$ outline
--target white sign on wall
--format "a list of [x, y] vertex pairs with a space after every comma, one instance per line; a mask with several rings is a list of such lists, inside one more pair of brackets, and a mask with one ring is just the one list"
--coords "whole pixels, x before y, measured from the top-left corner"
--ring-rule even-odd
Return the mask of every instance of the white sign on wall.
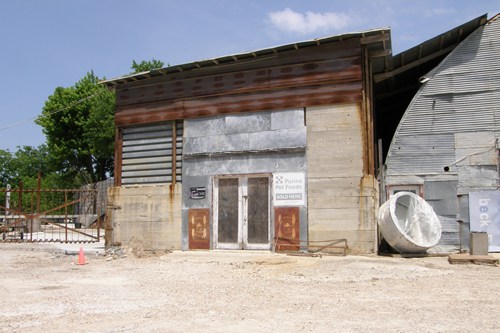
[[500, 252], [500, 191], [485, 191], [483, 192], [469, 192], [469, 199], [470, 230], [477, 232], [488, 232], [489, 248], [489, 252]]
[[305, 189], [305, 173], [301, 172], [290, 172], [284, 173], [273, 173], [273, 184], [274, 192], [273, 190], [274, 204], [276, 206], [294, 206], [305, 205], [305, 198], [306, 194]]

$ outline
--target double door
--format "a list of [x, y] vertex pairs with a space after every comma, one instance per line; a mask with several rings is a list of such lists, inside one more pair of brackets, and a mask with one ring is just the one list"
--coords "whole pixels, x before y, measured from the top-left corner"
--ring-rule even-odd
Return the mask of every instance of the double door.
[[214, 180], [214, 247], [220, 249], [269, 249], [271, 236], [270, 233], [270, 177], [266, 175], [248, 175], [244, 176], [219, 177]]

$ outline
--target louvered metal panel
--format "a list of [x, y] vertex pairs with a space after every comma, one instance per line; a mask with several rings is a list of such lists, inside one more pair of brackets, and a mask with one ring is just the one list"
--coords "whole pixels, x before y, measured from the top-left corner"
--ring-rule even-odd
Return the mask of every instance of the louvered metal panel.
[[[181, 181], [182, 165], [182, 122], [176, 121], [144, 126], [138, 126], [123, 128], [122, 169], [121, 179], [123, 185], [134, 184], [156, 184], [172, 182], [173, 155], [175, 154], [176, 180]], [[172, 124], [176, 124], [175, 132]], [[175, 150], [173, 144], [173, 140], [175, 140]]]

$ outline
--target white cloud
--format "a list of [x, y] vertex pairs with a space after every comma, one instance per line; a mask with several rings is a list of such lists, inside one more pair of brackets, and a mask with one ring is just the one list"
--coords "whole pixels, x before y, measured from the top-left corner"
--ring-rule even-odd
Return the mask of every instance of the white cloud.
[[456, 12], [455, 8], [451, 7], [452, 8], [438, 8], [426, 9], [424, 12], [424, 16], [426, 17], [430, 17], [443, 16], [455, 14]]
[[272, 25], [278, 29], [286, 32], [290, 32], [302, 34], [306, 34], [318, 32], [323, 32], [331, 30], [340, 30], [345, 28], [354, 21], [350, 16], [344, 13], [328, 12], [323, 13], [307, 12], [305, 14], [296, 12], [288, 8], [281, 11], [269, 12], [268, 16]]

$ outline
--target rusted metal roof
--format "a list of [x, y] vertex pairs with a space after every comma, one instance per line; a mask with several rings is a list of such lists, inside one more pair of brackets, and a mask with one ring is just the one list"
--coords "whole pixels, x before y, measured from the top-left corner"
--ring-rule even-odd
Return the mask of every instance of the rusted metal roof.
[[390, 28], [382, 28], [357, 32], [349, 33], [304, 41], [248, 52], [230, 55], [187, 63], [139, 73], [103, 81], [101, 83], [109, 87], [159, 76], [211, 67], [230, 65], [242, 62], [261, 60], [271, 57], [283, 52], [311, 47], [338, 42], [354, 38], [359, 38], [362, 45], [366, 46], [372, 59], [372, 68], [374, 73], [380, 73], [388, 70], [392, 54], [391, 49]]

